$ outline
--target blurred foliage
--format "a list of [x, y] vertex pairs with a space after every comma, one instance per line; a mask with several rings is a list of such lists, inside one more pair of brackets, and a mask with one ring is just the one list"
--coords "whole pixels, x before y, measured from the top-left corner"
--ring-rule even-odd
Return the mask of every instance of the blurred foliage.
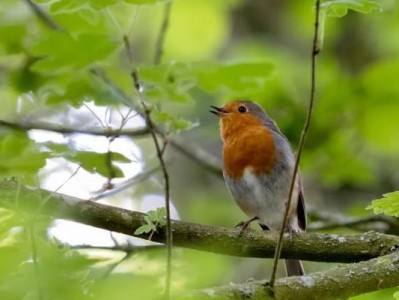
[[24, 180], [30, 181], [34, 179], [39, 169], [45, 166], [45, 160], [47, 156], [46, 154], [40, 151], [39, 146], [29, 139], [25, 133], [12, 133], [8, 131], [3, 131], [1, 135], [0, 144], [0, 171], [1, 177], [12, 177], [12, 176], [24, 178]]
[[376, 214], [383, 213], [387, 215], [394, 216], [398, 217], [399, 213], [399, 192], [397, 191], [398, 192], [393, 192], [384, 194], [383, 197], [384, 198], [373, 200], [371, 204], [366, 208], [368, 209], [372, 209]]
[[366, 0], [357, 1], [349, 0], [335, 0], [331, 1], [323, 1], [321, 4], [321, 8], [328, 16], [335, 17], [342, 17], [347, 14], [349, 10], [352, 10], [363, 13], [370, 13], [374, 10], [381, 10], [381, 6], [378, 2], [374, 1]]
[[[163, 60], [160, 65], [152, 64], [166, 0], [35, 0], [36, 14], [29, 1], [3, 0], [0, 7], [0, 97], [2, 106], [0, 118], [13, 121], [53, 118], [58, 113], [72, 108], [77, 109], [92, 101], [98, 106], [116, 110], [125, 105], [139, 106], [138, 96], [134, 89], [130, 73], [135, 67], [139, 72], [145, 100], [152, 104], [154, 120], [171, 134], [183, 134], [187, 141], [220, 156], [216, 121], [208, 112], [208, 104], [219, 104], [234, 98], [247, 98], [259, 102], [277, 122], [295, 148], [304, 119], [309, 93], [310, 52], [314, 18], [313, 1], [177, 0], [173, 2], [170, 23], [165, 39]], [[324, 197], [316, 197], [332, 191], [335, 200], [324, 205], [329, 209], [346, 207], [358, 202], [352, 195], [342, 197], [344, 191], [362, 191], [362, 210], [369, 200], [386, 191], [395, 189], [399, 182], [399, 132], [396, 125], [399, 112], [399, 86], [396, 81], [399, 75], [399, 21], [397, 4], [392, 0], [332, 0], [322, 2], [321, 34], [323, 47], [318, 68], [317, 102], [301, 166], [306, 188], [314, 202], [322, 202]], [[0, 210], [0, 299], [128, 299], [133, 293], [137, 298], [147, 299], [162, 291], [165, 255], [163, 250], [136, 253], [108, 273], [120, 258], [110, 250], [101, 260], [95, 253], [62, 248], [45, 233], [52, 221], [10, 210]], [[89, 172], [106, 178], [126, 176], [121, 166], [133, 161], [120, 148], [103, 152], [84, 149], [67, 141], [38, 142], [29, 134], [2, 128], [0, 132], [0, 178], [15, 176], [24, 183], [37, 186], [39, 173], [51, 159], [60, 158], [77, 164]], [[236, 224], [242, 215], [229, 199], [223, 183], [168, 147], [168, 163], [171, 172], [173, 201], [182, 217], [191, 221], [229, 226]], [[199, 288], [236, 281], [244, 281], [251, 276], [262, 278], [267, 274], [265, 266], [258, 267], [260, 260], [222, 257], [188, 250], [174, 252], [174, 289]], [[387, 199], [377, 200], [371, 206], [377, 211], [397, 215], [397, 210], [392, 211], [397, 194], [388, 194]], [[153, 164], [154, 150], [149, 140], [135, 141], [142, 153], [144, 166]], [[139, 197], [138, 193], [162, 192], [162, 188], [150, 182], [142, 184], [132, 192], [132, 197]], [[392, 296], [393, 290], [355, 297], [358, 299], [379, 299]], [[155, 224], [160, 222], [160, 215], [149, 218], [147, 230], [153, 230]], [[83, 119], [79, 126], [91, 126], [94, 122]], [[111, 125], [100, 120], [100, 125], [107, 131]]]

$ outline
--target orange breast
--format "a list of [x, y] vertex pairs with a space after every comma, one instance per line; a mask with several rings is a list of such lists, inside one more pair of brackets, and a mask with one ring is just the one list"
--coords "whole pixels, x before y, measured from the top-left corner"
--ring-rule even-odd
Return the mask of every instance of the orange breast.
[[267, 128], [262, 125], [250, 126], [242, 130], [237, 131], [224, 139], [223, 155], [224, 165], [224, 169], [228, 176], [234, 179], [242, 177], [245, 169], [250, 167], [255, 174], [264, 173], [270, 173], [276, 161], [276, 150], [272, 134]]

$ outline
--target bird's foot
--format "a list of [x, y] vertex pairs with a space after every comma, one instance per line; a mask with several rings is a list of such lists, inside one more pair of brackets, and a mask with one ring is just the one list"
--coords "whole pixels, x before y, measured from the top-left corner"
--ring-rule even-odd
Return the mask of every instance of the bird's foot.
[[288, 233], [290, 241], [292, 241], [292, 238], [297, 236], [300, 235], [301, 231], [301, 230], [293, 228], [289, 228], [284, 231], [287, 233]]
[[239, 228], [240, 230], [239, 236], [240, 235], [249, 228], [250, 224], [254, 221], [259, 219], [256, 217], [254, 217], [246, 221], [242, 221], [238, 223], [235, 227], [235, 228]]

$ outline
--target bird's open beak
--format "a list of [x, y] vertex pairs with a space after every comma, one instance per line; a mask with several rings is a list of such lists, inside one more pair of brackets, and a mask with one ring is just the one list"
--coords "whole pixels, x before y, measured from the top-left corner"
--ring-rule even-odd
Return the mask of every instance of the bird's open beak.
[[219, 117], [223, 116], [224, 115], [229, 112], [227, 110], [221, 107], [218, 107], [211, 105], [212, 110], [209, 111]]

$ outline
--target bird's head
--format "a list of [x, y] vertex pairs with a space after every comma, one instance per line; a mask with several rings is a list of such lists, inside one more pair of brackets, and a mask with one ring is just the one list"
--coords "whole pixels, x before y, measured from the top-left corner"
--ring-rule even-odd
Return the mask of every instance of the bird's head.
[[226, 136], [235, 131], [238, 131], [242, 129], [246, 129], [252, 126], [264, 126], [265, 122], [268, 118], [266, 114], [262, 108], [257, 104], [251, 101], [247, 100], [236, 100], [227, 103], [221, 107], [211, 106], [212, 110], [209, 111], [214, 114], [220, 118], [221, 132], [223, 138], [226, 138]]

